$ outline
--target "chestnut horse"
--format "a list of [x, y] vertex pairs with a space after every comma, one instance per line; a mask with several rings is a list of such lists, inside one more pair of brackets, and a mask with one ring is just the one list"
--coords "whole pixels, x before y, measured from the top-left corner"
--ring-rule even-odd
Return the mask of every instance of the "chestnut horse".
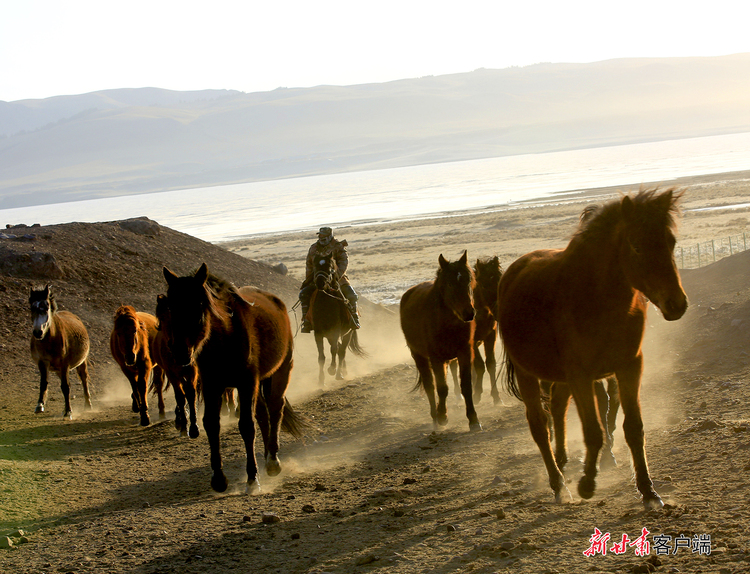
[[215, 491], [224, 492], [229, 484], [223, 471], [219, 440], [222, 397], [226, 388], [237, 387], [241, 409], [238, 426], [247, 451], [247, 485], [249, 493], [260, 491], [254, 446], [255, 438], [254, 415], [260, 427], [265, 447], [265, 468], [268, 475], [275, 476], [282, 470], [278, 459], [280, 427], [300, 437], [303, 425], [285, 398], [293, 362], [293, 336], [286, 307], [280, 299], [271, 293], [248, 287], [238, 289], [226, 281], [209, 274], [205, 263], [192, 275], [179, 277], [165, 267], [163, 273], [168, 286], [167, 293], [163, 300], [169, 319], [162, 326], [171, 355], [180, 366], [195, 365], [198, 369], [204, 403], [203, 425], [209, 441], [212, 475], [211, 486]]
[[159, 418], [165, 418], [165, 407], [163, 399], [164, 376], [161, 367], [153, 361], [155, 339], [157, 332], [157, 318], [150, 314], [136, 311], [132, 306], [122, 305], [116, 311], [113, 319], [114, 323], [110, 338], [110, 349], [113, 357], [130, 383], [132, 391], [132, 411], [140, 414], [140, 426], [148, 426], [150, 422], [147, 399], [148, 385], [153, 376], [152, 390], [158, 395]]
[[[476, 288], [474, 292], [474, 297], [476, 314], [475, 319], [473, 374], [473, 397], [474, 403], [480, 403], [483, 391], [483, 380], [485, 372], [489, 373], [491, 384], [491, 395], [495, 404], [503, 404], [497, 386], [497, 365], [495, 355], [495, 348], [497, 336], [496, 309], [497, 293], [502, 271], [498, 256], [486, 259], [477, 259], [474, 269], [476, 280]], [[461, 393], [458, 375], [458, 368], [457, 361], [453, 360], [449, 364], [454, 384], [455, 395], [460, 397]], [[484, 344], [484, 360], [479, 349]]]
[[632, 457], [637, 487], [647, 508], [663, 507], [663, 503], [654, 489], [648, 470], [639, 397], [643, 362], [642, 346], [648, 300], [652, 301], [668, 321], [677, 320], [686, 312], [687, 301], [673, 257], [675, 218], [680, 195], [671, 188], [660, 193], [655, 189], [641, 191], [606, 204], [584, 222], [565, 249], [535, 251], [520, 258], [507, 269], [500, 282], [498, 297], [498, 322], [505, 351], [508, 390], [524, 402], [531, 433], [541, 452], [556, 499], [560, 502], [565, 480], [551, 449], [546, 416], [540, 398], [540, 380], [566, 383], [575, 401], [582, 424], [586, 451], [583, 476], [577, 485], [580, 496], [587, 499], [594, 495], [598, 455], [603, 443], [603, 432], [594, 394], [594, 381], [615, 374], [618, 380], [620, 401], [624, 416], [623, 429]]
[[87, 330], [79, 318], [71, 312], [59, 310], [54, 297], [50, 291], [50, 286], [46, 285], [43, 289], [31, 289], [29, 299], [31, 318], [33, 327], [30, 348], [32, 360], [37, 364], [40, 375], [40, 390], [36, 413], [44, 412], [47, 393], [49, 369], [55, 372], [60, 376], [61, 388], [65, 402], [63, 419], [72, 419], [68, 373], [69, 369], [76, 369], [82, 384], [85, 398], [85, 409], [91, 409], [87, 360], [90, 346]]
[[359, 344], [357, 330], [352, 324], [346, 298], [342, 294], [336, 282], [336, 265], [332, 254], [316, 256], [313, 263], [313, 280], [317, 286], [311, 297], [309, 313], [313, 329], [318, 352], [319, 374], [319, 385], [323, 387], [325, 380], [325, 364], [324, 339], [328, 340], [330, 346], [331, 362], [327, 372], [338, 380], [343, 380], [346, 376], [346, 354], [347, 348], [360, 357], [367, 356]]
[[[167, 385], [171, 384], [176, 401], [175, 412], [175, 428], [180, 432], [181, 436], [198, 437], [200, 433], [197, 423], [198, 369], [191, 361], [184, 365], [173, 357], [169, 342], [170, 324], [171, 316], [165, 295], [158, 295], [156, 308], [157, 332], [153, 347], [153, 360], [160, 365], [167, 380]], [[188, 430], [188, 415], [191, 423]]]
[[[416, 285], [407, 290], [401, 298], [400, 311], [401, 327], [419, 373], [417, 388], [422, 387], [427, 395], [434, 426], [446, 425], [448, 421], [446, 403], [448, 388], [446, 381], [446, 364], [454, 358], [458, 359], [461, 390], [464, 398], [470, 430], [482, 430], [474, 406], [472, 392], [472, 374], [474, 319], [475, 315], [473, 291], [475, 286], [475, 276], [467, 261], [466, 250], [458, 261], [449, 262], [440, 254], [439, 259], [439, 269], [435, 280]], [[438, 397], [437, 406], [435, 400], [435, 386]]]

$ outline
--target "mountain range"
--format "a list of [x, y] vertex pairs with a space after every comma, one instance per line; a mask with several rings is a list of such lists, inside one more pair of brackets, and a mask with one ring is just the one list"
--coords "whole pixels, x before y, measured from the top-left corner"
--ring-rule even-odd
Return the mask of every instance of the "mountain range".
[[0, 101], [0, 208], [320, 174], [693, 137], [750, 131], [750, 53], [718, 57], [621, 59], [585, 64], [547, 64], [409, 79], [377, 84], [280, 89], [268, 92], [246, 93], [230, 90], [178, 92], [154, 88], [112, 90], [38, 100]]

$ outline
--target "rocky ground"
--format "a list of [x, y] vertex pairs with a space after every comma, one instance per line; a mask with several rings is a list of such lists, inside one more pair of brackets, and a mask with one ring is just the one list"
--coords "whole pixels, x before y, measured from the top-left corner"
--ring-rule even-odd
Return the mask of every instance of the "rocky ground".
[[[667, 324], [654, 310], [647, 335], [643, 403], [649, 461], [657, 489], [667, 504], [662, 511], [644, 512], [636, 491], [621, 430], [614, 434], [618, 468], [601, 472], [595, 497], [585, 502], [575, 494], [583, 453], [575, 409], [570, 410], [571, 459], [566, 472], [573, 498], [555, 505], [537, 448], [530, 437], [520, 402], [504, 394], [504, 405], [479, 404], [482, 433], [470, 433], [460, 400], [451, 396], [448, 428], [433, 433], [426, 398], [411, 391], [416, 379], [393, 312], [365, 301], [361, 337], [371, 360], [350, 359], [350, 379], [317, 388], [317, 365], [309, 336], [299, 335], [291, 402], [312, 424], [303, 440], [282, 439], [282, 475], [272, 479], [262, 475], [263, 494], [251, 498], [244, 494], [244, 450], [233, 418], [223, 419], [224, 465], [232, 486], [221, 496], [211, 492], [206, 438], [183, 439], [174, 428], [169, 400], [167, 419], [142, 428], [129, 408], [129, 387], [113, 365], [107, 345], [113, 312], [121, 302], [152, 311], [157, 293], [163, 292], [162, 264], [183, 275], [206, 260], [210, 269], [239, 284], [254, 284], [278, 293], [292, 305], [300, 277], [279, 275], [269, 266], [144, 220], [7, 229], [0, 243], [0, 329], [0, 546], [0, 572], [29, 573], [305, 572], [431, 572], [703, 572], [730, 573], [750, 571], [750, 413], [750, 251], [682, 275], [692, 305], [681, 321]], [[95, 410], [84, 413], [80, 385], [73, 374], [74, 420], [62, 421], [62, 396], [53, 377], [48, 413], [34, 415], [39, 378], [28, 354], [28, 288], [49, 281], [62, 306], [80, 315], [91, 332]], [[379, 256], [401, 267], [399, 255], [422, 252], [407, 269], [429, 278], [441, 249], [470, 245], [470, 256], [486, 255], [488, 225], [453, 217], [446, 228], [419, 226], [432, 240], [419, 241], [410, 231], [417, 224], [389, 225], [373, 253], [350, 231], [359, 283], [384, 281]], [[510, 219], [545, 222], [543, 208], [496, 216], [497, 227], [515, 228], [514, 246], [491, 237], [496, 252], [511, 255], [525, 244], [563, 242], [572, 231], [580, 204], [558, 205], [547, 225], [509, 226]], [[256, 239], [239, 252], [270, 263], [296, 260], [263, 254], [283, 251], [285, 238]], [[720, 227], [695, 213], [684, 217], [682, 232], [698, 242]], [[626, 534], [634, 543], [646, 528], [651, 553], [639, 557], [636, 544], [618, 555], [610, 548]], [[722, 196], [708, 180], [700, 191], [713, 202], [743, 194], [737, 177]], [[610, 536], [606, 555], [584, 556], [596, 529]], [[743, 229], [746, 212], [722, 214], [722, 222]], [[704, 544], [674, 552], [675, 542], [702, 538]], [[298, 237], [303, 256], [310, 238]], [[403, 273], [390, 283], [412, 281]]]

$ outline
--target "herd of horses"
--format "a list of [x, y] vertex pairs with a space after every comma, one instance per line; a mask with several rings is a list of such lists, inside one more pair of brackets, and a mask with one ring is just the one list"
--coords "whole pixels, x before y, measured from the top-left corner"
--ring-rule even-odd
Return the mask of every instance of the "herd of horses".
[[[519, 258], [503, 272], [498, 258], [478, 260], [472, 269], [466, 252], [454, 263], [439, 255], [436, 279], [413, 286], [402, 295], [400, 310], [401, 329], [418, 371], [417, 387], [427, 395], [434, 426], [447, 425], [447, 366], [453, 371], [455, 388], [463, 397], [470, 431], [482, 430], [474, 404], [481, 400], [483, 375], [488, 372], [494, 403], [501, 403], [494, 349], [498, 335], [504, 347], [505, 389], [523, 401], [531, 434], [540, 451], [557, 502], [567, 490], [562, 472], [566, 462], [566, 416], [572, 396], [582, 424], [586, 453], [578, 494], [589, 499], [595, 492], [598, 456], [605, 445], [602, 464], [615, 462], [611, 451], [615, 414], [622, 408], [624, 436], [632, 457], [637, 487], [647, 509], [664, 506], [648, 473], [639, 396], [643, 363], [642, 346], [648, 300], [670, 321], [681, 318], [688, 306], [673, 255], [675, 219], [681, 194], [672, 188], [644, 190], [584, 211], [578, 228], [565, 249], [534, 251]], [[276, 295], [251, 287], [239, 288], [209, 272], [205, 263], [192, 274], [180, 277], [165, 267], [166, 294], [158, 295], [155, 317], [124, 305], [115, 313], [110, 350], [132, 385], [132, 411], [140, 413], [140, 423], [148, 426], [147, 383], [158, 394], [159, 416], [164, 416], [163, 390], [165, 378], [176, 394], [176, 427], [193, 438], [198, 436], [196, 400], [204, 401], [203, 427], [209, 440], [213, 490], [224, 492], [229, 484], [222, 470], [219, 436], [222, 405], [236, 388], [239, 396], [239, 430], [246, 447], [248, 491], [260, 490], [254, 449], [256, 420], [264, 442], [266, 474], [276, 475], [281, 469], [278, 458], [280, 429], [301, 437], [305, 424], [285, 399], [293, 363], [293, 334], [285, 304]], [[37, 413], [44, 411], [49, 369], [59, 373], [65, 401], [64, 417], [71, 418], [67, 370], [78, 369], [89, 409], [87, 358], [89, 343], [84, 326], [72, 313], [58, 310], [48, 286], [29, 295], [33, 327], [31, 353], [42, 375]], [[319, 359], [321, 385], [325, 368], [324, 338], [331, 347], [330, 375], [346, 377], [345, 350], [364, 356], [344, 300], [334, 287], [335, 263], [324, 257], [315, 263], [316, 295], [310, 305]]]

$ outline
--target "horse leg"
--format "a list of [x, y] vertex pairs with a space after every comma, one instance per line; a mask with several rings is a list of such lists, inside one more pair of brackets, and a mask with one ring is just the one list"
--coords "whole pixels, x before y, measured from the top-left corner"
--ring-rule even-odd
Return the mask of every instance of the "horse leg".
[[607, 429], [610, 436], [611, 444], [614, 445], [614, 432], [616, 428], [616, 416], [620, 406], [620, 402], [618, 384], [617, 380], [615, 376], [610, 376], [607, 380], [607, 393], [609, 397], [608, 410], [608, 416]]
[[438, 425], [438, 416], [435, 398], [433, 374], [428, 359], [412, 351], [412, 356], [415, 362], [419, 375], [422, 387], [427, 397], [430, 407], [430, 412], [434, 427], [437, 431]]
[[596, 485], [595, 480], [598, 469], [597, 465], [599, 453], [604, 442], [602, 425], [594, 395], [594, 381], [587, 381], [583, 379], [577, 379], [568, 384], [573, 395], [582, 425], [586, 452], [584, 463], [584, 474], [579, 481], [578, 488], [579, 495], [585, 499], [591, 498], [595, 491]]
[[594, 387], [597, 404], [603, 428], [605, 433], [604, 438], [604, 449], [601, 456], [600, 462], [601, 468], [612, 467], [617, 467], [617, 462], [612, 450], [612, 436], [609, 428], [610, 424], [609, 420], [610, 416], [609, 408], [610, 398], [602, 380], [599, 380], [594, 383]]
[[92, 408], [91, 398], [89, 388], [89, 384], [88, 363], [86, 359], [84, 362], [79, 365], [76, 369], [83, 388], [85, 401], [84, 404], [84, 410], [91, 410]]
[[220, 447], [220, 413], [222, 397], [222, 392], [212, 389], [207, 391], [204, 387], [204, 407], [203, 426], [208, 440], [210, 451], [210, 464], [213, 472], [211, 480], [211, 486], [214, 491], [219, 492], [225, 492], [228, 486], [228, 481], [222, 469], [222, 463]]
[[335, 376], [337, 372], [336, 367], [336, 363], [338, 354], [339, 342], [338, 335], [329, 337], [331, 360], [330, 364], [328, 368], [328, 375]]
[[141, 361], [138, 362], [142, 364], [137, 365], [137, 375], [136, 382], [140, 405], [139, 411], [140, 413], [140, 426], [148, 426], [150, 423], [150, 418], [148, 413], [147, 394], [147, 383], [151, 373], [151, 369], [147, 367], [147, 365]]
[[[470, 431], [478, 431], [482, 429], [474, 406], [472, 382], [472, 347], [468, 346], [468, 351], [464, 350], [458, 356], [459, 371], [462, 394], [463, 394], [466, 408], [466, 415], [469, 421], [469, 425]], [[446, 384], [445, 393], [447, 397], [447, 385]], [[443, 366], [442, 373], [446, 372]]]
[[292, 365], [291, 360], [284, 363], [271, 379], [266, 380], [264, 396], [269, 417], [269, 429], [268, 438], [265, 442], [265, 463], [266, 473], [270, 476], [278, 475], [282, 469], [278, 457], [279, 447], [279, 434], [285, 403], [285, 393], [289, 383]]
[[485, 363], [491, 382], [491, 397], [492, 395], [494, 405], [503, 405], [504, 403], [499, 393], [497, 386], [497, 364], [495, 356], [496, 336], [495, 330], [484, 341]]
[[268, 459], [270, 440], [270, 426], [269, 407], [267, 403], [267, 395], [270, 393], [271, 377], [260, 381], [260, 388], [255, 410], [255, 418], [261, 431], [261, 435], [264, 445], [264, 457], [266, 461], [266, 471], [269, 476], [276, 476], [280, 471], [280, 466], [271, 463], [270, 468]]
[[163, 395], [165, 377], [163, 369], [157, 365], [152, 371], [152, 383], [157, 395], [159, 415], [159, 419], [166, 419], [165, 410], [165, 405]]
[[48, 386], [48, 371], [47, 364], [41, 360], [38, 363], [38, 367], [40, 374], [40, 389], [38, 401], [35, 411], [36, 414], [44, 412]]
[[[245, 445], [247, 458], [246, 464], [247, 480], [247, 484], [246, 489], [248, 494], [255, 494], [259, 493], [261, 489], [258, 477], [258, 470], [255, 455], [255, 423], [253, 417], [257, 415], [259, 408], [258, 394], [260, 382], [257, 373], [253, 372], [245, 383], [238, 389], [240, 402], [246, 406], [240, 416], [238, 424], [239, 430]], [[212, 469], [213, 467], [213, 457], [212, 459]]]
[[179, 431], [181, 436], [187, 436], [187, 418], [185, 412], [185, 406], [186, 398], [183, 389], [185, 383], [183, 378], [179, 376], [173, 383], [173, 389], [176, 402], [175, 413], [175, 428]]
[[554, 428], [555, 450], [555, 457], [558, 468], [563, 470], [568, 460], [567, 455], [567, 415], [571, 397], [570, 388], [567, 384], [553, 383], [550, 392], [550, 411], [552, 418]]
[[[446, 400], [449, 391], [446, 379], [446, 364], [439, 359], [435, 358], [431, 358], [430, 363], [434, 377], [435, 390], [437, 394], [437, 423], [442, 426], [447, 425], [448, 421]], [[463, 387], [463, 367], [459, 362], [459, 376]], [[469, 389], [471, 383], [469, 378]], [[469, 407], [467, 403], [467, 413]], [[473, 403], [471, 408], [473, 409]]]
[[70, 401], [70, 395], [69, 374], [67, 366], [63, 366], [60, 370], [59, 377], [60, 375], [61, 388], [64, 399], [64, 406], [63, 419], [72, 420], [72, 409]]
[[549, 483], [555, 495], [556, 502], [562, 502], [562, 493], [563, 489], [570, 495], [565, 484], [563, 475], [557, 464], [552, 451], [548, 427], [548, 417], [542, 405], [540, 385], [539, 380], [516, 366], [515, 370], [519, 391], [525, 406], [526, 416], [532, 436], [539, 449], [548, 473]]
[[460, 400], [462, 396], [458, 373], [458, 363], [456, 359], [449, 361], [449, 368], [454, 384], [454, 393], [456, 397]]
[[[199, 437], [199, 429], [197, 423], [197, 385], [198, 373], [194, 370], [190, 376], [192, 380], [188, 380], [185, 390], [185, 395], [190, 412], [190, 423], [188, 431], [188, 436], [192, 439]], [[220, 403], [219, 405], [219, 416], [220, 414]]]
[[318, 354], [319, 373], [319, 377], [318, 381], [321, 388], [324, 386], [325, 380], [325, 371], [324, 373], [325, 365], [324, 340], [323, 335], [315, 331], [315, 341], [317, 346]]
[[133, 413], [140, 413], [140, 402], [138, 390], [137, 374], [129, 370], [129, 371], [125, 373], [131, 387], [131, 409]]
[[485, 363], [478, 349], [480, 343], [475, 344], [474, 348], [473, 369], [473, 402], [477, 403], [481, 402], [483, 390], [483, 379], [486, 371], [485, 367]]
[[648, 509], [663, 508], [663, 502], [654, 489], [649, 473], [645, 450], [645, 440], [639, 399], [640, 393], [640, 381], [642, 373], [642, 355], [639, 355], [628, 367], [617, 371], [616, 376], [618, 381], [620, 401], [624, 417], [623, 424], [623, 429], [626, 441], [630, 449], [635, 472], [636, 484], [643, 497], [643, 504]]
[[336, 376], [336, 380], [343, 380], [347, 377], [346, 356], [346, 352], [351, 340], [354, 331], [350, 331], [341, 338], [338, 350], [338, 368]]

